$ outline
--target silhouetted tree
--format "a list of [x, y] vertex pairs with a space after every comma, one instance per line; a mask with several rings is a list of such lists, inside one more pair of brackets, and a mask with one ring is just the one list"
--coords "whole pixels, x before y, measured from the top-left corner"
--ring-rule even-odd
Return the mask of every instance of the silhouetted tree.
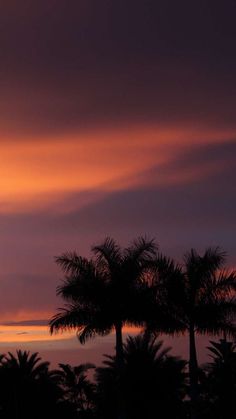
[[41, 359], [37, 353], [30, 354], [29, 352], [19, 350], [16, 355], [9, 353], [1, 358], [0, 373], [0, 385], [1, 389], [0, 394], [1, 418], [14, 419], [28, 419], [33, 417], [38, 419], [45, 415], [53, 417], [55, 415], [60, 418], [58, 404], [62, 396], [62, 392], [50, 373], [48, 369], [49, 362], [40, 362]]
[[[146, 334], [135, 337], [129, 337], [124, 347], [124, 366], [121, 383], [123, 387], [124, 393], [126, 416], [130, 419], [148, 418], [148, 419], [173, 417], [178, 418], [183, 417], [184, 405], [183, 400], [185, 393], [186, 377], [185, 368], [186, 362], [178, 358], [169, 355], [170, 348], [163, 348], [163, 343], [150, 335]], [[116, 410], [119, 399], [117, 401], [118, 369], [115, 357], [107, 356], [107, 360], [104, 363], [105, 367], [97, 368], [97, 373], [99, 409], [100, 418], [111, 419], [116, 417]]]
[[155, 258], [157, 248], [155, 242], [141, 237], [134, 241], [131, 246], [123, 249], [111, 238], [106, 238], [102, 244], [92, 247], [94, 258], [89, 260], [74, 253], [68, 253], [56, 258], [56, 262], [60, 265], [66, 275], [62, 285], [58, 287], [57, 293], [68, 303], [50, 320], [50, 329], [52, 333], [61, 330], [76, 329], [81, 343], [97, 334], [102, 336], [110, 333], [114, 327], [116, 334], [116, 353], [117, 361], [121, 366], [123, 354], [122, 328], [126, 324], [139, 324], [143, 322], [142, 303], [144, 282], [143, 277], [148, 268], [148, 264]]
[[236, 417], [236, 344], [225, 339], [221, 339], [219, 342], [211, 341], [211, 346], [208, 347], [212, 361], [205, 366], [206, 375], [203, 383], [205, 387], [205, 396], [207, 409], [206, 410], [206, 417], [210, 418], [221, 419], [225, 418], [232, 419]]
[[73, 405], [78, 413], [80, 413], [79, 417], [89, 417], [92, 413], [94, 408], [95, 394], [96, 386], [88, 379], [87, 374], [88, 370], [96, 367], [92, 364], [83, 364], [73, 367], [68, 364], [60, 364], [59, 365], [61, 369], [57, 371], [58, 377], [63, 390], [63, 398], [68, 401]]
[[[186, 254], [183, 267], [176, 265], [171, 261], [164, 258], [157, 266], [157, 271], [152, 284], [157, 295], [156, 302], [158, 313], [161, 306], [167, 322], [163, 331], [170, 333], [182, 331], [183, 332], [187, 331], [189, 335], [189, 363], [190, 385], [190, 394], [193, 408], [192, 417], [196, 417], [196, 402], [198, 398], [198, 365], [195, 338], [195, 333], [217, 335], [223, 333], [230, 335], [235, 335], [236, 329], [234, 324], [236, 309], [235, 299], [236, 279], [236, 275], [235, 271], [229, 272], [225, 271], [224, 267], [225, 261], [225, 254], [218, 249], [208, 248], [202, 257], [194, 249]], [[161, 330], [162, 326], [157, 319], [156, 324], [154, 315], [150, 326], [157, 330]], [[171, 327], [171, 316], [173, 319], [173, 323]], [[160, 302], [160, 296], [162, 296], [162, 302]]]

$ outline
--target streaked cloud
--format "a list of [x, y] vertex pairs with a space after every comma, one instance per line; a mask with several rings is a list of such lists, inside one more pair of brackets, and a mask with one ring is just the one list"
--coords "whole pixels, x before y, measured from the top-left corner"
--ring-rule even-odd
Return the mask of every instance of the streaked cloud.
[[[81, 206], [88, 204], [93, 198], [91, 193], [98, 191], [99, 195], [118, 190], [138, 186], [141, 181], [140, 173], [145, 173], [152, 167], [159, 167], [159, 183], [163, 184], [184, 181], [184, 177], [188, 176], [189, 180], [196, 175], [195, 173], [198, 168], [189, 162], [186, 174], [183, 170], [174, 170], [175, 159], [178, 158], [179, 153], [191, 154], [193, 148], [203, 143], [210, 145], [216, 143], [218, 147], [230, 138], [233, 143], [235, 132], [205, 130], [173, 129], [143, 126], [120, 130], [97, 131], [71, 138], [65, 136], [56, 140], [41, 141], [36, 139], [30, 143], [23, 141], [4, 143], [0, 143], [0, 212], [22, 212], [32, 209], [44, 209], [51, 205], [56, 210], [56, 203], [61, 196], [73, 193], [81, 193]], [[201, 168], [201, 173], [211, 170], [208, 160]], [[221, 141], [227, 133], [226, 140]]]
[[1, 264], [0, 287], [0, 313], [3, 320], [19, 321], [33, 319], [49, 318], [61, 303], [56, 296], [56, 288], [62, 275], [54, 263], [54, 256], [68, 250], [77, 250], [80, 254], [89, 255], [90, 246], [98, 242], [108, 235], [113, 236], [124, 245], [138, 235], [145, 234], [156, 237], [162, 251], [180, 259], [185, 251], [192, 247], [196, 247], [201, 250], [210, 245], [219, 245], [229, 253], [229, 266], [236, 266], [235, 227], [236, 194], [234, 178], [235, 166], [235, 141], [225, 139], [225, 141], [185, 148], [181, 146], [179, 153], [156, 166], [152, 166], [136, 174], [134, 180], [129, 178], [125, 187], [107, 190], [91, 189], [88, 201], [81, 191], [64, 194], [48, 208], [41, 211], [35, 208], [23, 213], [5, 213], [0, 214], [1, 241], [0, 246]]

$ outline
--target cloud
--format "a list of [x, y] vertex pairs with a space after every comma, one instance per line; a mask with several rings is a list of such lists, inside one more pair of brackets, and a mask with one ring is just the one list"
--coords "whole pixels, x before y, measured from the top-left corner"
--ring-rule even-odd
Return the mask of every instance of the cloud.
[[[7, 322], [2, 323], [6, 326], [48, 326], [48, 320], [42, 319], [37, 320], [33, 319], [31, 320], [27, 320], [15, 322], [14, 321], [8, 322]], [[22, 334], [29, 333], [27, 332], [19, 332]]]
[[2, 319], [14, 321], [49, 318], [61, 303], [56, 294], [56, 289], [62, 275], [54, 260], [55, 255], [59, 255], [65, 251], [76, 250], [81, 254], [89, 257], [91, 245], [98, 243], [107, 236], [112, 236], [124, 245], [137, 236], [146, 234], [157, 239], [161, 251], [180, 260], [183, 254], [192, 247], [203, 250], [208, 246], [220, 246], [229, 253], [228, 266], [236, 266], [235, 229], [236, 193], [235, 178], [236, 158], [236, 144], [233, 140], [224, 142], [181, 148], [178, 154], [155, 166], [136, 175], [135, 180], [127, 178], [128, 187], [115, 190], [106, 190], [92, 189], [86, 194], [66, 193], [44, 210], [34, 210], [24, 213], [0, 214], [1, 241], [0, 246], [1, 264], [0, 287], [0, 311]]
[[[236, 195], [235, 176], [235, 143], [225, 141], [225, 145], [216, 143], [180, 150], [179, 155], [162, 165], [142, 173], [133, 187], [99, 194], [99, 191], [94, 191], [95, 197], [81, 207], [80, 202], [80, 194], [75, 193], [64, 196], [46, 211], [35, 211], [19, 214], [0, 214], [1, 239], [0, 246], [1, 264], [0, 287], [0, 310], [2, 319], [14, 321], [49, 318], [61, 303], [55, 293], [62, 274], [54, 261], [54, 256], [70, 250], [77, 250], [81, 255], [89, 256], [91, 244], [99, 243], [106, 236], [112, 236], [124, 245], [139, 235], [147, 234], [151, 237], [156, 237], [161, 251], [180, 260], [183, 254], [192, 247], [203, 250], [208, 246], [220, 246], [229, 253], [228, 266], [236, 266], [235, 227]], [[185, 172], [179, 181], [175, 181], [181, 171]], [[161, 173], [162, 183], [158, 182]], [[193, 177], [191, 169], [195, 168]], [[210, 171], [205, 170], [210, 166]]]

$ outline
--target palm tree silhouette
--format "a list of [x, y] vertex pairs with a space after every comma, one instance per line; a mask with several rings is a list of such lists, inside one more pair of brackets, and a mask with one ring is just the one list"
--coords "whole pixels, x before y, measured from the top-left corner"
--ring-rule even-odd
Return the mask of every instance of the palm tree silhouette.
[[116, 335], [116, 359], [121, 368], [123, 356], [123, 348], [122, 329], [125, 324], [142, 324], [143, 316], [141, 308], [144, 288], [146, 287], [143, 278], [148, 269], [149, 263], [156, 258], [157, 247], [154, 241], [142, 237], [135, 240], [129, 247], [122, 249], [112, 238], [107, 238], [99, 245], [92, 247], [94, 259], [86, 259], [74, 253], [67, 253], [55, 259], [66, 275], [62, 285], [58, 287], [57, 292], [67, 303], [50, 321], [50, 327], [51, 333], [68, 329], [76, 329], [80, 342], [84, 343], [87, 339], [97, 335], [103, 336], [109, 334], [114, 328]]
[[18, 350], [15, 356], [10, 352], [1, 358], [0, 371], [0, 382], [1, 390], [0, 395], [1, 417], [11, 419], [18, 419], [23, 418], [28, 419], [33, 417], [39, 419], [45, 414], [52, 415], [56, 415], [60, 412], [57, 408], [62, 392], [54, 379], [52, 374], [48, 371], [49, 362], [40, 362], [41, 360], [37, 353], [30, 354], [30, 352]]
[[68, 364], [64, 364], [60, 363], [59, 365], [60, 369], [57, 372], [60, 383], [63, 389], [64, 400], [70, 401], [69, 402], [76, 407], [77, 412], [87, 412], [92, 410], [95, 396], [95, 386], [87, 377], [87, 371], [96, 367], [92, 364], [88, 363], [79, 365], [74, 367]]
[[196, 333], [217, 335], [223, 333], [227, 335], [235, 336], [236, 328], [234, 323], [236, 311], [236, 302], [235, 298], [236, 282], [236, 271], [228, 272], [224, 269], [225, 261], [225, 253], [218, 248], [208, 248], [202, 257], [193, 249], [185, 255], [183, 268], [172, 261], [164, 258], [162, 258], [157, 266], [157, 270], [153, 285], [155, 292], [157, 310], [160, 310], [160, 305], [166, 319], [166, 324], [155, 323], [155, 318], [152, 327], [170, 333], [187, 331], [189, 335], [189, 365], [190, 387], [190, 395], [193, 407], [192, 417], [196, 417], [196, 407], [198, 396], [198, 364], [195, 337]]
[[[181, 417], [184, 405], [183, 400], [185, 393], [186, 379], [185, 366], [187, 362], [169, 354], [170, 348], [163, 348], [163, 341], [157, 341], [157, 337], [150, 334], [143, 334], [135, 337], [129, 337], [124, 346], [124, 367], [122, 375], [121, 384], [123, 387], [126, 414], [129, 419], [137, 419], [142, 418], [153, 419], [157, 417], [157, 410], [159, 418], [173, 417], [177, 418]], [[96, 377], [98, 385], [98, 409], [102, 418], [107, 418], [111, 419], [116, 417], [117, 396], [117, 386], [119, 373], [115, 357], [107, 356], [103, 367], [97, 368], [96, 373]]]
[[30, 378], [35, 379], [39, 378], [43, 374], [48, 373], [49, 362], [40, 362], [41, 360], [37, 352], [31, 354], [27, 351], [16, 350], [16, 356], [9, 351], [7, 355], [3, 355], [1, 361], [1, 367], [4, 368], [13, 370], [18, 371], [21, 376], [26, 376]]
[[209, 410], [207, 413], [207, 417], [212, 418], [221, 418], [225, 417], [229, 419], [235, 418], [236, 412], [236, 344], [225, 339], [221, 339], [217, 342], [210, 340], [211, 346], [208, 347], [212, 361], [205, 365], [206, 376], [205, 379], [205, 396], [208, 402]]

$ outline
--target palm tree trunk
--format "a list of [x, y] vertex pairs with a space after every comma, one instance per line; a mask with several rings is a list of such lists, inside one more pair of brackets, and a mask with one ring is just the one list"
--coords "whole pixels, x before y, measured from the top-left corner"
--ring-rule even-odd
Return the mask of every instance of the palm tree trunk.
[[194, 324], [190, 322], [189, 331], [189, 368], [190, 388], [191, 410], [191, 419], [197, 419], [198, 417], [197, 413], [198, 395], [199, 397], [198, 390], [198, 365], [196, 348]]
[[118, 322], [115, 324], [116, 340], [116, 358], [119, 368], [122, 368], [123, 366], [123, 347], [122, 328], [122, 322]]
[[122, 385], [122, 378], [124, 363], [123, 352], [123, 348], [122, 327], [122, 322], [118, 322], [115, 324], [116, 340], [116, 363], [117, 361], [119, 379], [117, 389], [118, 402], [117, 419], [126, 419], [125, 408], [124, 399], [124, 395]]

